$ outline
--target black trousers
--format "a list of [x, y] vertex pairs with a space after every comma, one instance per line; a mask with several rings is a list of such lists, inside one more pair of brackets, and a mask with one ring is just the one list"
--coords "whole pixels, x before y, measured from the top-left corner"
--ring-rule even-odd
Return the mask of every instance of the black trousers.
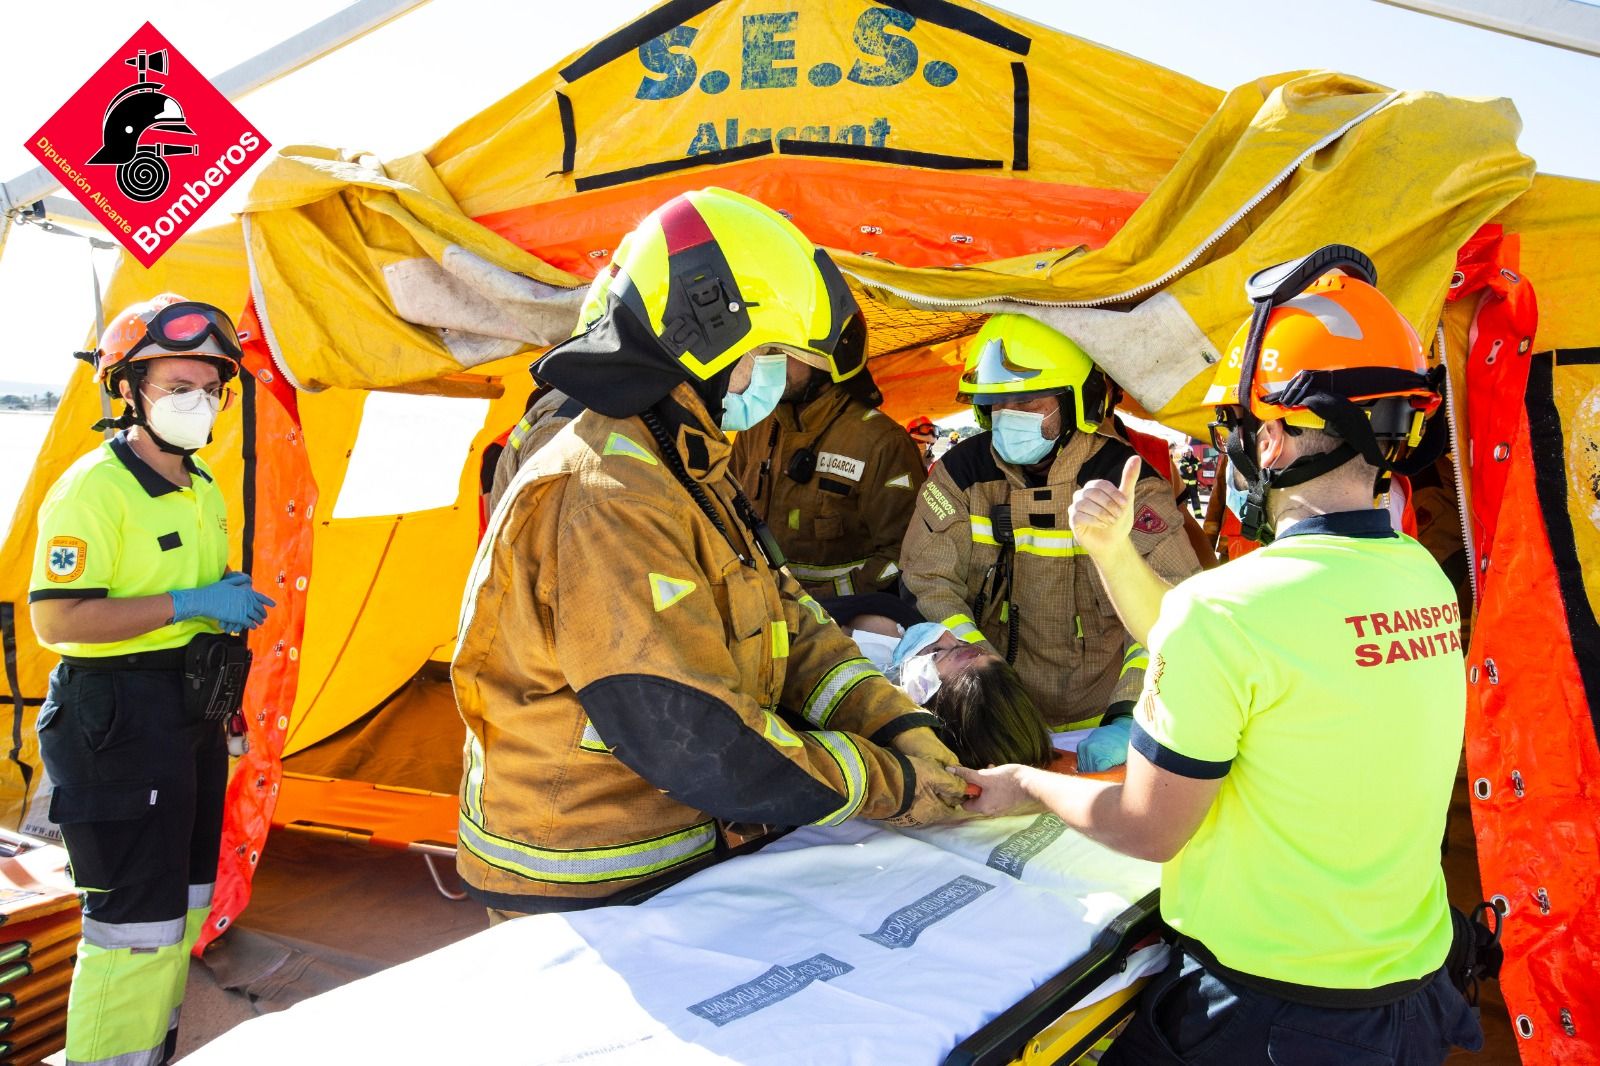
[[1398, 1002], [1378, 1007], [1341, 1009], [1303, 1005], [1223, 978], [1207, 970], [1197, 958], [1175, 949], [1172, 963], [1141, 992], [1133, 1019], [1101, 1061], [1104, 1066], [1439, 1066], [1454, 1045], [1475, 1051], [1482, 1047], [1482, 1032], [1472, 1010], [1441, 969], [1427, 985]]
[[179, 669], [98, 669], [62, 663], [52, 672], [48, 694], [37, 721], [42, 760], [54, 784], [50, 816], [60, 825], [76, 883], [87, 891], [85, 918], [116, 924], [165, 921], [184, 917], [190, 905], [188, 886], [213, 883], [219, 854], [228, 761], [224, 725], [185, 714]]

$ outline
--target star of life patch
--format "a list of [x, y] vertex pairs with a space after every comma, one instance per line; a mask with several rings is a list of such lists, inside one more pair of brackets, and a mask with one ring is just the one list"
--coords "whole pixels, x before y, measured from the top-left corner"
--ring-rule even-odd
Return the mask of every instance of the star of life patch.
[[47, 546], [47, 561], [46, 576], [51, 582], [64, 583], [74, 581], [82, 575], [86, 565], [87, 547], [86, 542], [78, 538], [67, 536], [52, 537]]

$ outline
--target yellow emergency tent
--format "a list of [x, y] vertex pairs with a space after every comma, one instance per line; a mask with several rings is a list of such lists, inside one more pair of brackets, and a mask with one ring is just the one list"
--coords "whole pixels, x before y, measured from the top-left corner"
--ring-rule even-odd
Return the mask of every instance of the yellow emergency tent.
[[[1392, 89], [1331, 72], [1276, 73], [1222, 93], [1172, 72], [974, 2], [814, 0], [777, 12], [747, 0], [672, 0], [564, 61], [451, 131], [426, 152], [391, 161], [319, 147], [287, 146], [261, 175], [239, 222], [188, 236], [148, 271], [125, 259], [105, 298], [108, 310], [169, 288], [238, 312], [253, 373], [208, 455], [227, 485], [239, 559], [281, 606], [252, 640], [258, 663], [248, 699], [255, 750], [235, 768], [215, 935], [243, 906], [277, 791], [280, 756], [315, 744], [370, 712], [448, 648], [478, 527], [482, 454], [522, 413], [531, 354], [571, 332], [582, 290], [638, 218], [678, 190], [717, 184], [777, 206], [835, 256], [863, 304], [874, 371], [897, 418], [952, 409], [951, 346], [996, 310], [1027, 312], [1080, 339], [1144, 412], [1197, 435], [1210, 415], [1199, 405], [1212, 363], [1247, 311], [1242, 282], [1251, 272], [1329, 242], [1356, 244], [1376, 260], [1382, 288], [1427, 338], [1451, 369], [1460, 465], [1495, 462], [1469, 450], [1467, 383], [1485, 309], [1517, 302], [1499, 270], [1539, 291], [1538, 340], [1521, 346], [1523, 362], [1567, 365], [1549, 350], [1600, 346], [1591, 299], [1600, 265], [1600, 185], [1540, 177], [1515, 144], [1520, 125], [1512, 103]], [[1517, 921], [1508, 923], [1507, 999], [1531, 1020], [1528, 1061], [1558, 1061], [1563, 1009], [1582, 1032], [1600, 1030], [1600, 989], [1576, 971], [1600, 946], [1596, 801], [1584, 783], [1600, 772], [1594, 729], [1571, 723], [1560, 748], [1538, 741], [1549, 802], [1535, 820], [1510, 807], [1510, 770], [1539, 715], [1555, 715], [1540, 684], [1499, 673], [1492, 698], [1475, 703], [1468, 747], [1474, 773], [1490, 781], [1477, 824], [1484, 850], [1530, 833], [1530, 869], [1484, 860]], [[73, 379], [0, 553], [0, 604], [14, 740], [1, 800], [18, 823], [41, 788], [32, 724], [51, 663], [28, 626], [26, 586], [38, 499], [68, 463], [92, 446], [100, 402], [85, 368]], [[1594, 513], [1574, 502], [1564, 548], [1545, 541], [1530, 486], [1546, 467], [1510, 459], [1512, 437], [1529, 432], [1518, 391], [1492, 424], [1507, 425], [1508, 463], [1491, 491], [1522, 503], [1495, 543], [1551, 565], [1542, 594], [1576, 694], [1561, 720], [1600, 705], [1600, 679], [1578, 671], [1595, 619], [1572, 611], [1573, 560], [1600, 555]], [[1553, 385], [1558, 423], [1594, 425], [1593, 368], [1580, 362]], [[1479, 620], [1471, 663], [1515, 632]], [[1531, 886], [1553, 880], [1572, 888], [1540, 914]], [[1481, 571], [1480, 612], [1510, 583], [1489, 567]], [[1561, 467], [1594, 470], [1592, 444]]]

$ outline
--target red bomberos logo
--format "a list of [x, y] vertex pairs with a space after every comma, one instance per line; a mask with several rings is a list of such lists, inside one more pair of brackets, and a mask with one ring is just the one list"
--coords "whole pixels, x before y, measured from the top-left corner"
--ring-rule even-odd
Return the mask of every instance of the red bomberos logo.
[[231, 103], [147, 22], [37, 132], [25, 147], [47, 167], [60, 173], [64, 188], [93, 213], [142, 265], [149, 267], [270, 147]]

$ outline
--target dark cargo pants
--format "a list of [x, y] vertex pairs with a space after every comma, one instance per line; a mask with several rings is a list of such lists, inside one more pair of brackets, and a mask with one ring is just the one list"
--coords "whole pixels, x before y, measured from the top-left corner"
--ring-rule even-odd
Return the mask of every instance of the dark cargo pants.
[[84, 666], [81, 659], [57, 665], [38, 722], [41, 757], [54, 784], [50, 814], [60, 826], [77, 886], [84, 892], [83, 934], [68, 1004], [68, 1062], [161, 1063], [173, 1053], [190, 952], [208, 913], [217, 865], [227, 773], [227, 747], [222, 725], [184, 713], [179, 652], [156, 652]]

